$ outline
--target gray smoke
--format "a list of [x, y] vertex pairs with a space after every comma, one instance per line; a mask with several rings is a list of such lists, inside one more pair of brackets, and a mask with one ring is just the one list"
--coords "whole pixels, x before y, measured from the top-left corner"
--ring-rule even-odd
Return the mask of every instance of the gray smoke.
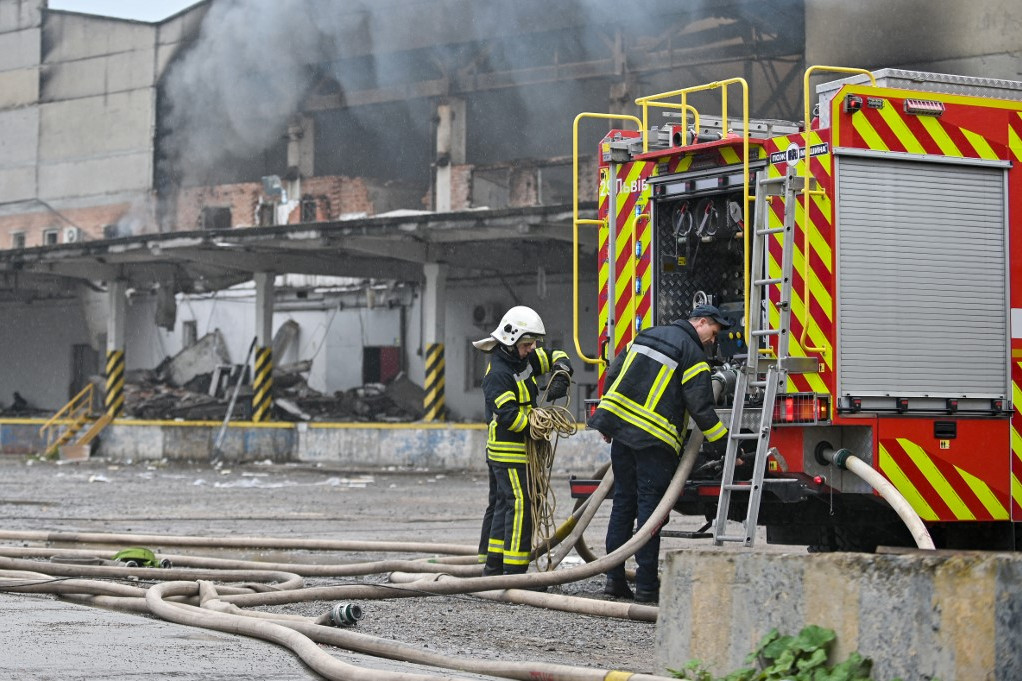
[[[519, 27], [537, 26], [573, 13], [578, 16], [586, 4], [602, 4], [604, 0], [573, 0], [553, 5], [532, 0], [521, 2], [470, 2], [443, 0], [214, 0], [203, 22], [198, 39], [167, 71], [163, 91], [170, 109], [163, 122], [167, 132], [161, 150], [184, 184], [195, 184], [227, 157], [244, 158], [267, 149], [284, 135], [288, 119], [297, 112], [312, 87], [325, 76], [339, 83], [341, 94], [406, 83], [412, 69], [457, 67], [473, 41], [484, 40], [491, 42], [479, 62], [482, 70], [511, 68], [529, 59], [528, 49], [515, 50], [493, 40]], [[519, 100], [511, 107], [520, 126], [531, 114], [549, 119], [552, 107], [548, 96], [542, 101]], [[417, 47], [433, 47], [437, 65], [411, 64], [403, 51]], [[408, 119], [422, 131], [429, 131], [430, 122], [418, 109]], [[439, 34], [447, 37], [446, 46], [426, 43]], [[343, 53], [347, 59], [343, 68], [337, 57]], [[353, 62], [352, 55], [367, 55]], [[371, 127], [372, 120], [360, 121]]]

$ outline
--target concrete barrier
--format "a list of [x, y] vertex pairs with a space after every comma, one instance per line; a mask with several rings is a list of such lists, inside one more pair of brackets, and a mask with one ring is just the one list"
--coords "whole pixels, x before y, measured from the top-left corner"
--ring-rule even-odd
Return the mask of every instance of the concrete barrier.
[[797, 634], [805, 625], [814, 624], [835, 630], [837, 637], [832, 662], [844, 660], [852, 650], [874, 660], [874, 678], [886, 680], [899, 677], [907, 681], [940, 679], [944, 681], [1017, 681], [1022, 675], [1022, 556], [1007, 554], [878, 555], [845, 553], [821, 554], [756, 553], [732, 551], [692, 550], [667, 553], [656, 638], [658, 672], [680, 668], [692, 659], [700, 659], [710, 671], [721, 676], [745, 666], [744, 658], [773, 627], [783, 634]]
[[[227, 429], [220, 449], [225, 462], [324, 463], [368, 469], [387, 467], [450, 470], [485, 470], [486, 428], [479, 424], [274, 423], [266, 424], [234, 423]], [[98, 453], [111, 461], [208, 461], [220, 427], [219, 423], [117, 420], [101, 433]], [[575, 436], [558, 440], [554, 469], [559, 472], [569, 472], [586, 478], [609, 459], [609, 447], [595, 431], [580, 430]], [[30, 454], [43, 452], [45, 445], [37, 433], [42, 421], [0, 422], [0, 452], [7, 454]]]

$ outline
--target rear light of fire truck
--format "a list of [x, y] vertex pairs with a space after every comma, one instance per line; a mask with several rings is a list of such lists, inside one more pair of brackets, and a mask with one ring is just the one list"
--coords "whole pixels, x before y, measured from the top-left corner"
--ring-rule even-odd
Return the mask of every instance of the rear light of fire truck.
[[585, 413], [587, 417], [592, 417], [595, 413], [600, 400], [598, 399], [586, 399], [584, 402], [585, 409]]
[[829, 420], [830, 404], [830, 396], [812, 393], [799, 393], [795, 394], [782, 394], [777, 396], [774, 407], [773, 421], [775, 425], [779, 425], [816, 423]]

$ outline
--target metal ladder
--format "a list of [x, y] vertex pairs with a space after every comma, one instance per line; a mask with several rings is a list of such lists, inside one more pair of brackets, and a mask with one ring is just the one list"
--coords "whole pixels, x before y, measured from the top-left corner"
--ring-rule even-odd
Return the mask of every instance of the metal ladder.
[[[725, 542], [741, 543], [747, 547], [753, 547], [762, 497], [776, 395], [786, 386], [789, 371], [804, 371], [804, 367], [794, 367], [789, 351], [796, 197], [802, 190], [804, 179], [790, 166], [785, 176], [773, 178], [762, 177], [757, 181], [751, 255], [749, 315], [746, 339], [749, 355], [745, 366], [739, 374], [732, 410], [716, 517], [713, 526], [714, 545], [721, 546]], [[750, 439], [757, 443], [751, 481], [740, 483], [734, 481], [739, 444]], [[743, 534], [726, 534], [726, 526], [734, 492], [749, 494]], [[757, 429], [751, 433], [741, 433], [747, 395], [752, 391], [763, 393], [762, 408]], [[767, 264], [768, 244], [775, 234], [782, 234], [782, 259], [780, 277], [770, 277]], [[780, 284], [779, 321], [775, 329], [762, 323], [768, 309], [765, 305], [769, 288]], [[784, 198], [784, 217], [782, 227], [769, 227], [769, 198], [782, 194]], [[777, 358], [761, 358], [762, 339], [777, 336]]]

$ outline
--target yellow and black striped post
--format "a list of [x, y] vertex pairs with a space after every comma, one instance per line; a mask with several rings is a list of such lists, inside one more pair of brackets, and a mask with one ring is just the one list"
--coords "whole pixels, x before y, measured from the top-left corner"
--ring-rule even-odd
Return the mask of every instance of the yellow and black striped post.
[[444, 346], [441, 342], [427, 345], [425, 364], [425, 378], [424, 421], [445, 421], [445, 400], [444, 395], [445, 375]]
[[268, 420], [270, 416], [272, 403], [272, 371], [273, 367], [272, 356], [272, 346], [256, 348], [255, 370], [253, 384], [253, 401], [252, 406], [253, 410], [252, 421], [257, 422]]
[[111, 350], [107, 352], [106, 373], [106, 385], [104, 402], [105, 412], [114, 418], [120, 415], [123, 409], [124, 395], [125, 356], [123, 350]]

